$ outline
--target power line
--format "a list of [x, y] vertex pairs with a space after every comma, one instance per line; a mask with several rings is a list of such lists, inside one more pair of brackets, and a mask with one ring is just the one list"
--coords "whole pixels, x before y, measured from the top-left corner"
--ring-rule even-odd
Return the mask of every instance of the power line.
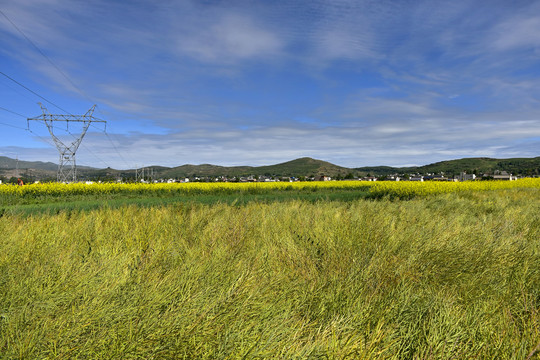
[[56, 145], [48, 140], [48, 139], [43, 137], [38, 134], [37, 134], [30, 129], [28, 128], [24, 130], [26, 130], [35, 136], [39, 138], [46, 143], [52, 146], [53, 147]]
[[[64, 129], [57, 126], [54, 126], [51, 122], [50, 126], [53, 130], [54, 129], [65, 132], [71, 136], [74, 140], [78, 140], [78, 136], [69, 131], [69, 128]], [[99, 157], [96, 154], [83, 144], [81, 142], [81, 144], [85, 150], [86, 150], [99, 161], [106, 165], [106, 167], [109, 167], [109, 164]], [[24, 130], [28, 130], [29, 131], [36, 136], [40, 137], [41, 139], [45, 139], [44, 138], [33, 132], [28, 128]], [[52, 144], [50, 145], [55, 146], [57, 145], [50, 143], [52, 142], [47, 141], [47, 143]], [[23, 115], [19, 114], [17, 114], [23, 117], [25, 117]]]
[[[21, 117], [26, 118], [25, 116], [21, 114], [11, 110], [7, 109], [3, 107], [0, 107], [0, 110], [3, 110], [10, 113]], [[0, 125], [2, 125], [18, 129], [22, 130], [26, 130], [27, 129], [18, 126], [1, 122], [0, 121]]]
[[[28, 131], [34, 135], [35, 136], [41, 139], [45, 142], [49, 144], [54, 146], [54, 144], [53, 144], [46, 139], [30, 130], [29, 128], [24, 128], [17, 126], [0, 122], [0, 124], [18, 129]], [[3, 107], [0, 107], [0, 109], [13, 114], [25, 118], [27, 117], [23, 115], [14, 111], [7, 109]]]
[[35, 102], [35, 98], [30, 97], [26, 92], [23, 92], [17, 87], [12, 86], [11, 84], [3, 81], [2, 84], [4, 86], [8, 88], [16, 93], [21, 96], [33, 102]]
[[105, 132], [106, 137], [108, 138], [111, 144], [119, 156], [127, 167], [128, 168], [130, 168], [130, 166], [125, 159], [121, 154], [117, 148], [107, 132]]
[[[24, 128], [17, 126], [13, 125], [4, 123], [0, 123], [1, 124], [15, 128], [20, 129], [31, 132], [33, 134], [40, 137], [42, 137], [33, 132], [27, 127], [28, 128]], [[0, 109], [18, 116], [22, 117], [26, 119], [27, 117], [21, 114], [11, 110], [7, 109], [3, 107], [0, 107]], [[55, 126], [51, 126], [55, 129], [61, 130], [65, 130]], [[75, 137], [73, 134], [68, 131], [67, 130], [68, 133], [74, 137]]]
[[[38, 94], [9, 76], [4, 73], [0, 71], [0, 73], [24, 88], [29, 91], [55, 106], [65, 112], [69, 114], [70, 113], [56, 105]], [[32, 131], [28, 128], [24, 129], [24, 128], [0, 122], [1, 125], [9, 126], [10, 127], [28, 131], [34, 135], [45, 141], [49, 144], [52, 144], [46, 140], [41, 136]], [[83, 147], [86, 150], [99, 161], [106, 165], [108, 168], [110, 165], [99, 157], [92, 151], [90, 149], [83, 145]], [[13, 114], [21, 117], [26, 118], [26, 116], [0, 106], [0, 109]], [[107, 136], [118, 154], [123, 160], [127, 164], [112, 141], [107, 134], [104, 130], [104, 132]], [[67, 129], [64, 130], [72, 136], [72, 138], [76, 139], [78, 138]], [[50, 125], [55, 129], [63, 130], [55, 126]], [[96, 128], [93, 124], [92, 126]]]
[[[103, 160], [99, 157], [92, 151], [81, 142], [82, 147], [95, 157], [97, 159], [102, 162], [102, 163], [106, 165], [106, 167], [110, 167], [108, 163]], [[70, 132], [69, 130], [66, 131], [76, 140], [78, 139], [78, 137]], [[90, 125], [92, 125], [91, 123]]]
[[[69, 112], [38, 94], [34, 91], [30, 89], [26, 86], [4, 73], [0, 71], [0, 73], [12, 81], [44, 100], [66, 113], [70, 114]], [[103, 163], [108, 167], [110, 166], [85, 146], [82, 146], [87, 150], [98, 160]], [[25, 130], [27, 130], [36, 136], [44, 140], [41, 136], [31, 131], [29, 128], [25, 129], [21, 128], [11, 125], [2, 123], [4, 125]], [[0, 107], [3, 110], [25, 118], [25, 116], [10, 110]], [[74, 139], [78, 138], [67, 129], [66, 130]], [[59, 129], [57, 126], [53, 128]], [[48, 140], [47, 143], [51, 144]]]
[[[81, 143], [82, 147], [98, 160], [104, 164], [108, 167], [110, 167], [109, 164], [99, 157], [96, 154], [83, 144]], [[51, 142], [47, 139], [39, 135], [28, 128], [26, 129], [18, 127], [16, 127], [16, 128], [28, 131], [33, 134], [33, 135], [38, 137], [49, 144], [53, 146], [55, 146], [55, 144]], [[72, 138], [76, 140], [77, 138], [78, 137], [69, 131], [55, 126], [50, 126], [53, 128], [58, 130], [67, 131], [67, 132]], [[12, 125], [4, 124], [10, 126]], [[11, 126], [14, 127], [16, 126]]]
[[118, 149], [109, 135], [106, 130], [102, 130], [91, 124], [91, 126], [98, 130], [102, 131], [105, 135], [120, 158], [129, 169], [130, 166], [125, 159], [121, 154], [121, 153]]
[[108, 168], [112, 167], [105, 161], [99, 157], [87, 147], [83, 144], [82, 143], [83, 148], [89, 152], [97, 159], [101, 162]]
[[[131, 166], [125, 159], [122, 155], [120, 151], [118, 149], [109, 135], [105, 129], [104, 132], [109, 141], [120, 158], [123, 161], [127, 168], [130, 168]], [[100, 106], [97, 106], [97, 109], [100, 114], [104, 117], [105, 116], [103, 112], [101, 110]], [[119, 143], [120, 143], [118, 140], [116, 141]], [[131, 161], [133, 164], [132, 158]]]
[[[11, 24], [40, 54], [70, 83], [76, 90], [88, 100], [93, 102], [91, 98], [74, 83], [54, 62], [19, 28], [16, 25], [5, 13], [0, 10], [0, 12]], [[125, 161], [112, 141], [108, 136], [107, 132], [104, 131], [115, 150], [122, 159], [125, 163]], [[96, 158], [108, 166], [108, 164], [94, 155]], [[54, 104], [53, 105], [67, 113], [69, 113]], [[44, 100], [52, 104], [52, 103], [40, 96]], [[99, 110], [103, 117], [103, 114], [98, 107], [98, 112]], [[74, 137], [74, 134], [69, 133]], [[29, 90], [26, 86], [25, 89]], [[20, 86], [21, 84], [17, 82]], [[32, 93], [37, 94], [32, 91]], [[14, 81], [14, 79], [10, 79]]]
[[[84, 97], [88, 100], [95, 103], [92, 99], [73, 82], [52, 60], [12, 21], [4, 12], [0, 10], [0, 12], [8, 21], [29, 43], [51, 64], [72, 86]], [[70, 113], [57, 105], [48, 100], [43, 97], [9, 76], [2, 72], [0, 73], [32, 93], [37, 96], [68, 114]], [[118, 150], [105, 130], [103, 131], [111, 143], [113, 147], [119, 156], [124, 162], [129, 168], [129, 166]], [[85, 147], [89, 152], [93, 154], [96, 158], [108, 166], [108, 164], [102, 160]], [[66, 130], [71, 136], [75, 138], [76, 137], [67, 130]], [[98, 111], [103, 115], [103, 114], [98, 107]]]
[[20, 116], [21, 117], [25, 118], [27, 117], [21, 114], [10, 110], [3, 107], [0, 107], [0, 109], [13, 114], [16, 115]]
[[0, 70], [0, 74], [4, 76], [18, 85], [42, 99], [52, 105], [56, 107], [64, 112], [69, 114], [69, 112], [52, 102], [40, 95], [26, 86], [14, 79], [8, 75], [1, 71]]
[[0, 125], [2, 125], [18, 129], [25, 130], [26, 130], [26, 129], [16, 126], [9, 124], [1, 122], [0, 121]]
[[0, 12], [10, 23], [36, 50], [63, 76], [77, 91], [89, 100], [90, 100], [86, 94], [63, 72], [41, 49], [18, 27], [16, 25], [1, 9]]
[[[40, 104], [43, 113], [41, 116], [27, 119], [29, 121], [43, 121], [48, 128], [52, 139], [59, 153], [59, 166], [57, 176], [57, 181], [68, 182], [77, 182], [76, 153], [89, 127], [92, 122], [106, 122], [94, 118], [93, 114], [96, 105], [92, 106], [84, 115], [56, 115], [50, 114], [44, 106]], [[53, 133], [53, 122], [63, 121], [68, 123], [66, 130], [75, 140], [70, 143], [66, 143]], [[83, 123], [81, 134], [76, 138], [69, 130], [69, 122]], [[91, 152], [98, 160], [103, 161], [96, 156]]]

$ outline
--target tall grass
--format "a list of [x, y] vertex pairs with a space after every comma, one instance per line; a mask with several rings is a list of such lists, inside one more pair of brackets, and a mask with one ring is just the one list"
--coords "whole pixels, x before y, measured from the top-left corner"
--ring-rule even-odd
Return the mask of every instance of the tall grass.
[[534, 350], [540, 338], [540, 206], [538, 189], [440, 195], [406, 201], [303, 202], [269, 203], [252, 202], [242, 206], [222, 204], [181, 204], [147, 208], [133, 206], [26, 216], [4, 214], [0, 219], [0, 358], [115, 358], [119, 359], [206, 358], [326, 358], [333, 359], [356, 358], [517, 358], [538, 357]]

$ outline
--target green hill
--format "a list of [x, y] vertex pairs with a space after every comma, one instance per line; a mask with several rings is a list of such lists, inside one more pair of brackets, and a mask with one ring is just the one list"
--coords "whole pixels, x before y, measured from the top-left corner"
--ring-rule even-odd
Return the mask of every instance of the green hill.
[[492, 173], [497, 170], [510, 172], [514, 174], [531, 175], [536, 175], [540, 174], [540, 157], [530, 158], [521, 158], [499, 159], [481, 157], [479, 158], [466, 158], [439, 162], [422, 166], [414, 167], [365, 167], [355, 168], [356, 171], [363, 173], [369, 173], [377, 175], [387, 175], [397, 173], [419, 173], [423, 174], [430, 173], [443, 173], [449, 175], [456, 175], [463, 171], [470, 173], [474, 172], [479, 174], [486, 173]]
[[160, 172], [160, 176], [164, 178], [176, 178], [196, 176], [200, 176], [204, 177], [211, 176], [209, 177], [218, 176], [230, 176], [244, 174], [244, 173], [251, 174], [250, 169], [253, 168], [248, 166], [236, 167], [226, 167], [208, 164], [195, 165], [189, 164], [178, 166], [179, 167], [170, 168]]
[[264, 175], [273, 174], [283, 176], [299, 176], [322, 175], [334, 176], [339, 174], [344, 175], [352, 171], [351, 169], [338, 166], [328, 162], [307, 157], [303, 157], [298, 159], [270, 166], [260, 166], [253, 169], [257, 171], [253, 175]]
[[[443, 173], [449, 176], [456, 175], [463, 171], [480, 174], [487, 173], [492, 173], [497, 170], [509, 172], [518, 175], [540, 175], [540, 157], [528, 158], [495, 159], [491, 158], [466, 158], [439, 162], [422, 166], [412, 167], [398, 167], [378, 166], [351, 168], [342, 167], [328, 162], [307, 157], [293, 160], [273, 165], [261, 166], [243, 166], [227, 167], [208, 164], [196, 165], [188, 164], [172, 168], [159, 166], [152, 166], [146, 167], [145, 175], [149, 176], [152, 170], [155, 179], [180, 178], [197, 176], [201, 177], [234, 176], [262, 175], [271, 176], [298, 176], [327, 175], [333, 177], [346, 175], [350, 173], [361, 176], [369, 174], [379, 176], [392, 174], [433, 173]], [[113, 180], [119, 177], [126, 179], [135, 178], [135, 170], [96, 169], [90, 167], [78, 166], [78, 172], [80, 180]], [[19, 161], [18, 165], [20, 174], [38, 180], [56, 178], [57, 164], [40, 162]], [[17, 161], [6, 157], [0, 157], [0, 176], [7, 178], [14, 176]]]
[[18, 167], [20, 169], [31, 169], [40, 170], [57, 171], [58, 165], [51, 162], [29, 161], [18, 160], [18, 166], [17, 164], [17, 160], [2, 156], [0, 156], [0, 169], [14, 169]]
[[338, 174], [344, 175], [352, 171], [350, 169], [338, 166], [321, 160], [306, 157], [274, 165], [254, 167], [248, 166], [225, 167], [207, 164], [197, 165], [184, 165], [168, 169], [160, 172], [160, 176], [167, 178], [171, 178], [195, 176], [243, 176], [252, 175], [259, 176], [263, 175], [274, 176], [297, 176], [324, 175], [334, 176]]
[[492, 173], [496, 170], [505, 171], [516, 174], [539, 174], [540, 168], [540, 157], [534, 158], [519, 158], [503, 159], [481, 158], [467, 158], [456, 160], [440, 162], [424, 166], [418, 168], [420, 172], [430, 172], [434, 173], [439, 172], [452, 173], [456, 174], [462, 171], [481, 173]]

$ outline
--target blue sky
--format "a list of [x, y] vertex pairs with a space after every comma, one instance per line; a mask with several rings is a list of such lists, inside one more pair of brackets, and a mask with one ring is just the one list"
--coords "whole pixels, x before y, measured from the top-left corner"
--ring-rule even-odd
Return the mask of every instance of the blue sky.
[[[307, 156], [349, 167], [376, 165], [402, 166], [417, 165], [465, 157], [540, 157], [540, 3], [536, 1], [371, 1], [327, 0], [291, 1], [220, 1], [0, 0], [0, 72], [0, 134], [0, 155], [28, 160], [59, 161], [44, 124], [32, 123], [28, 132], [25, 118], [40, 115], [39, 100], [54, 114], [64, 112], [9, 79], [5, 74], [69, 113], [81, 114], [97, 103], [95, 116], [107, 121], [106, 134], [100, 124], [90, 128], [77, 154], [77, 163], [98, 167], [128, 168], [153, 165], [175, 166], [184, 164], [267, 165]], [[74, 125], [67, 133], [61, 125], [54, 132], [67, 142], [78, 131]]]

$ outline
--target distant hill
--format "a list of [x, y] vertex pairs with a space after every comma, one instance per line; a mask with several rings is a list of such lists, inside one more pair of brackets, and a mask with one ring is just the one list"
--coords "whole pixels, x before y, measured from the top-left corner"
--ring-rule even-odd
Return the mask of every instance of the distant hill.
[[[17, 161], [18, 163], [18, 169], [30, 169], [37, 170], [54, 171], [56, 172], [58, 168], [58, 164], [50, 162], [32, 161], [17, 160], [8, 157], [0, 156], [0, 170], [5, 169], [17, 169]], [[77, 166], [78, 169], [85, 170], [95, 170], [96, 168], [85, 166]]]
[[321, 160], [305, 157], [294, 160], [274, 165], [262, 166], [255, 167], [251, 166], [246, 166], [226, 167], [207, 164], [199, 165], [184, 165], [177, 167], [171, 168], [160, 173], [164, 177], [177, 178], [175, 177], [204, 176], [233, 176], [256, 175], [299, 176], [322, 175], [326, 174], [334, 176], [338, 174], [344, 175], [352, 171], [350, 169], [338, 166]]
[[[51, 162], [31, 161], [18, 160], [7, 157], [0, 156], [0, 175], [6, 178], [17, 177], [25, 177], [38, 180], [42, 180], [46, 179], [49, 180], [56, 179], [56, 176], [59, 165]], [[97, 169], [85, 166], [77, 166], [78, 172], [83, 173], [86, 171], [93, 171]]]
[[303, 157], [298, 159], [270, 166], [262, 166], [254, 168], [257, 172], [256, 175], [274, 174], [284, 176], [298, 176], [321, 175], [329, 175], [334, 176], [339, 174], [341, 175], [345, 175], [351, 171], [351, 169], [335, 165], [331, 163], [307, 157]]
[[[357, 176], [373, 175], [380, 176], [392, 174], [435, 173], [443, 173], [450, 176], [456, 175], [463, 171], [480, 174], [485, 173], [492, 173], [496, 170], [507, 171], [514, 174], [531, 175], [540, 175], [540, 157], [530, 158], [497, 159], [489, 158], [466, 158], [439, 162], [427, 165], [415, 167], [396, 167], [380, 166], [349, 168], [339, 166], [328, 162], [307, 157], [293, 160], [273, 165], [261, 166], [243, 166], [227, 167], [208, 164], [196, 165], [188, 164], [176, 167], [148, 166], [145, 175], [148, 176], [152, 170], [155, 178], [178, 178], [198, 176], [203, 177], [265, 175], [272, 176], [302, 176], [325, 175], [335, 177], [339, 175], [343, 176], [351, 173]], [[0, 176], [7, 178], [14, 176], [25, 176], [39, 180], [55, 178], [58, 165], [50, 162], [41, 162], [19, 161], [19, 175], [16, 175], [17, 160], [6, 157], [0, 157]], [[110, 180], [120, 177], [125, 178], [135, 178], [135, 170], [98, 169], [90, 167], [78, 166], [78, 175], [81, 180], [93, 179]]]
[[534, 158], [516, 158], [504, 159], [482, 158], [466, 158], [455, 160], [438, 162], [433, 164], [422, 166], [418, 168], [420, 172], [430, 172], [434, 173], [443, 171], [447, 173], [452, 173], [457, 174], [462, 171], [482, 173], [492, 173], [496, 170], [505, 171], [516, 174], [524, 174], [528, 173], [535, 174], [540, 174], [540, 157]]
[[[35, 161], [35, 162], [19, 160], [18, 163], [18, 169], [27, 169], [44, 170], [57, 171], [58, 165], [51, 162], [45, 162]], [[0, 156], [0, 170], [7, 169], [17, 169], [17, 160], [2, 156]]]
[[530, 158], [521, 158], [499, 159], [481, 157], [479, 158], [466, 158], [439, 162], [427, 165], [415, 167], [365, 167], [355, 168], [356, 171], [363, 173], [369, 173], [377, 175], [387, 175], [397, 173], [444, 173], [450, 175], [456, 175], [463, 171], [470, 173], [475, 172], [479, 174], [484, 173], [492, 173], [496, 170], [505, 171], [515, 174], [534, 175], [540, 174], [540, 157]]
[[196, 176], [202, 177], [211, 176], [231, 176], [243, 174], [247, 173], [249, 174], [252, 168], [248, 166], [234, 167], [226, 167], [208, 164], [195, 165], [187, 164], [178, 167], [170, 168], [160, 172], [160, 176], [167, 178], [178, 178]]
[[350, 174], [364, 176], [368, 174], [381, 176], [397, 173], [444, 173], [448, 175], [456, 175], [463, 171], [481, 173], [492, 173], [496, 170], [507, 171], [516, 174], [532, 175], [540, 173], [540, 157], [530, 158], [497, 159], [489, 158], [466, 158], [439, 162], [427, 165], [414, 167], [392, 167], [384, 166], [349, 168], [339, 166], [328, 162], [307, 157], [305, 157], [273, 165], [253, 167], [249, 166], [226, 167], [207, 164], [199, 165], [184, 165], [164, 170], [159, 172], [161, 176], [171, 178], [197, 176], [232, 176], [255, 175], [297, 176], [326, 175], [333, 176]]

